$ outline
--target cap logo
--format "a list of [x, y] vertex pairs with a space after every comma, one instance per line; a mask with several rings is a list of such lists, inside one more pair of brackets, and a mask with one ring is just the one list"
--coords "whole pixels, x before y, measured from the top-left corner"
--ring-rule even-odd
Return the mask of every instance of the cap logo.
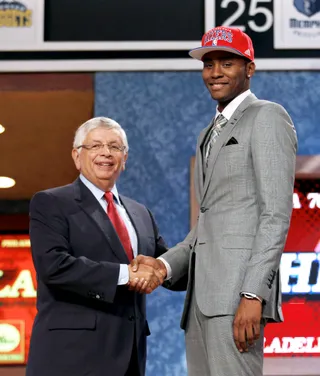
[[247, 49], [244, 53], [249, 56], [251, 56], [251, 53], [249, 49]]
[[216, 29], [214, 30], [210, 30], [205, 36], [203, 43], [203, 45], [207, 45], [208, 43], [212, 41], [212, 45], [217, 45], [218, 40], [222, 40], [226, 42], [231, 43], [233, 42], [233, 35], [232, 31], [229, 31], [221, 29]]

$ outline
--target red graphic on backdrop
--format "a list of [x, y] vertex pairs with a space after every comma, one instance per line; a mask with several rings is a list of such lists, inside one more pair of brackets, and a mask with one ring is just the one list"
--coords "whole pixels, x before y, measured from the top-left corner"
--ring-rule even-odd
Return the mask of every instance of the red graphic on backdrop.
[[284, 323], [267, 325], [265, 332], [265, 356], [320, 356], [320, 234], [320, 180], [309, 179], [311, 180], [296, 180], [293, 200], [294, 208], [287, 240], [281, 263]]
[[31, 332], [33, 322], [36, 312], [36, 279], [30, 249], [30, 241], [28, 235], [0, 235], [0, 300], [1, 304], [0, 315], [0, 364], [17, 364], [25, 363], [27, 358]]

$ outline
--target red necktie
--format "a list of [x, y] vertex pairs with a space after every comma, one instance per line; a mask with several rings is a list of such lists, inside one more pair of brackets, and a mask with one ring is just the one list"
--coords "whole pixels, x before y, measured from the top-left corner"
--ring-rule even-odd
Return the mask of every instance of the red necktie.
[[105, 193], [105, 197], [108, 204], [107, 211], [108, 216], [112, 223], [124, 248], [130, 261], [133, 259], [133, 253], [130, 238], [126, 227], [123, 221], [116, 208], [116, 206], [113, 199], [113, 193], [109, 191]]

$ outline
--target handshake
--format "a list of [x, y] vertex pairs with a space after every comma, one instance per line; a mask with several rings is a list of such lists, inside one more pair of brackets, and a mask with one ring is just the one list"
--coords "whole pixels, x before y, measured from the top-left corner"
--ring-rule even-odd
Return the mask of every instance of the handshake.
[[155, 290], [158, 286], [162, 285], [167, 275], [167, 271], [166, 267], [162, 261], [148, 256], [139, 255], [128, 265], [129, 273], [129, 283], [128, 281], [129, 290], [148, 294]]

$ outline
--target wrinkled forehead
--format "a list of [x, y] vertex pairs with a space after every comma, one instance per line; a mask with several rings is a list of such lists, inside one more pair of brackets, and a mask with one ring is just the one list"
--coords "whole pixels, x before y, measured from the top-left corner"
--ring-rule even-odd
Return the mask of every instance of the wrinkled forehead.
[[113, 128], [97, 127], [89, 132], [86, 137], [85, 140], [86, 142], [90, 141], [109, 142], [114, 142], [121, 143], [122, 145], [123, 142], [121, 134], [119, 130]]

